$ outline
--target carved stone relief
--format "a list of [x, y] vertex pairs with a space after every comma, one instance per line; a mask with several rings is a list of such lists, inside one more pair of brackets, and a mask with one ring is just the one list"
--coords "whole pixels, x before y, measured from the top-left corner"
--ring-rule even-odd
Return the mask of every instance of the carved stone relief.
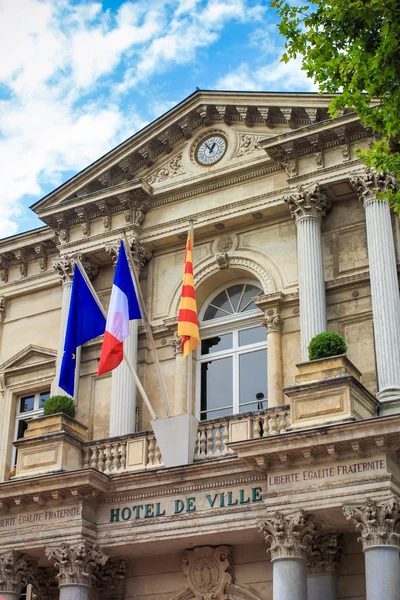
[[272, 560], [279, 558], [301, 558], [306, 559], [311, 547], [312, 540], [318, 533], [316, 525], [313, 521], [311, 516], [305, 516], [302, 510], [293, 515], [287, 516], [277, 511], [272, 517], [259, 524], [260, 531], [264, 533], [265, 538]]
[[231, 570], [232, 566], [231, 549], [227, 546], [220, 546], [216, 548], [210, 547], [202, 547], [196, 548], [192, 551], [188, 551], [186, 556], [183, 560], [182, 570], [186, 580], [186, 585], [187, 589], [192, 591], [196, 600], [226, 600], [228, 597], [226, 593], [226, 586], [232, 582]]
[[127, 570], [127, 564], [126, 560], [117, 558], [118, 559], [111, 559], [101, 568], [95, 572], [96, 596], [99, 600], [124, 600], [125, 594], [125, 581]]
[[22, 584], [25, 583], [31, 560], [27, 557], [22, 555], [13, 550], [0, 555], [0, 590], [4, 592], [9, 592], [20, 593]]
[[351, 184], [355, 186], [360, 200], [364, 201], [364, 205], [368, 202], [376, 200], [377, 194], [383, 192], [391, 190], [394, 191], [397, 189], [398, 183], [393, 175], [389, 173], [379, 173], [373, 168], [367, 168], [364, 173], [361, 174], [350, 179]]
[[6, 299], [4, 296], [0, 296], [0, 323], [4, 322], [4, 321], [6, 314]]
[[312, 217], [321, 219], [325, 216], [332, 204], [330, 200], [320, 188], [319, 184], [315, 184], [307, 189], [300, 185], [294, 193], [284, 198], [285, 201], [288, 205], [292, 218], [296, 220], [296, 222], [301, 218], [308, 217]]
[[309, 574], [330, 573], [337, 574], [343, 549], [343, 535], [329, 534], [315, 537], [312, 542], [308, 558], [307, 569]]
[[162, 167], [158, 169], [149, 175], [144, 178], [151, 186], [155, 183], [160, 183], [169, 179], [172, 179], [176, 177], [185, 173], [182, 163], [182, 153], [181, 153], [173, 158]]
[[237, 156], [238, 157], [253, 153], [257, 151], [262, 150], [262, 146], [258, 143], [265, 137], [263, 136], [259, 136], [247, 134], [239, 134], [239, 146]]

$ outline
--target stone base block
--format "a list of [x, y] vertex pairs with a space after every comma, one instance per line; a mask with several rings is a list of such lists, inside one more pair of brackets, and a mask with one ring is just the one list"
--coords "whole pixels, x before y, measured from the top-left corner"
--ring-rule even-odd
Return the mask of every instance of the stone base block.
[[342, 375], [350, 375], [360, 382], [361, 373], [354, 364], [350, 361], [346, 355], [338, 355], [336, 356], [304, 362], [296, 365], [298, 373], [295, 377], [296, 384], [330, 378]]
[[148, 446], [146, 437], [142, 437], [137, 439], [128, 440], [127, 445], [126, 470], [128, 471], [145, 470], [148, 460]]
[[378, 401], [359, 381], [350, 375], [339, 375], [339, 376], [310, 382], [292, 386], [283, 391], [291, 398], [291, 415], [292, 423], [290, 429], [301, 429], [369, 418], [377, 415]]
[[82, 452], [82, 442], [87, 441], [87, 428], [77, 421], [62, 414], [30, 420], [28, 424], [28, 428], [23, 439], [13, 442], [18, 450], [16, 473], [15, 477], [25, 477], [62, 470], [66, 471], [79, 469], [83, 467]]

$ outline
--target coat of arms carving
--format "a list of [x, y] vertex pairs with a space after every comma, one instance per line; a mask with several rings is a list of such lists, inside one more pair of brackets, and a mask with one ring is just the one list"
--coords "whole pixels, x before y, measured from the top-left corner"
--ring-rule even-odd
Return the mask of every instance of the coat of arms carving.
[[225, 591], [226, 586], [232, 582], [231, 568], [232, 568], [231, 550], [229, 546], [221, 546], [217, 547], [200, 547], [188, 552], [183, 561], [182, 571], [186, 579], [186, 587], [192, 591], [196, 600], [227, 600], [228, 597]]

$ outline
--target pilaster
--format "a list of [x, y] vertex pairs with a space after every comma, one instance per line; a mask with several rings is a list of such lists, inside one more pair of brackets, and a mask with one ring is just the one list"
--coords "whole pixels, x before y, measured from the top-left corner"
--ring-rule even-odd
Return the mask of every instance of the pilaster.
[[341, 555], [343, 550], [343, 536], [330, 533], [322, 536], [318, 536], [313, 539], [308, 557], [307, 570], [308, 575], [307, 579], [308, 595], [308, 600], [319, 600], [322, 598], [325, 600], [338, 600], [338, 573]]
[[285, 198], [285, 201], [288, 205], [291, 215], [295, 219], [297, 228], [297, 246], [298, 262], [301, 345], [302, 361], [308, 360], [308, 346], [312, 338], [319, 333], [327, 330], [325, 290], [321, 237], [321, 221], [331, 206], [331, 202], [320, 188], [319, 183], [306, 190], [302, 185], [298, 187], [296, 192]]
[[267, 340], [268, 344], [267, 349], [267, 355], [268, 407], [270, 408], [284, 405], [283, 388], [282, 350], [282, 320], [279, 312], [279, 307], [276, 308], [271, 308], [267, 310], [265, 316], [261, 321], [266, 330]]
[[174, 414], [177, 415], [186, 413], [187, 409], [187, 369], [185, 360], [182, 351], [182, 340], [180, 336], [175, 335], [175, 337], [169, 341], [174, 350], [175, 356], [175, 385], [174, 408]]

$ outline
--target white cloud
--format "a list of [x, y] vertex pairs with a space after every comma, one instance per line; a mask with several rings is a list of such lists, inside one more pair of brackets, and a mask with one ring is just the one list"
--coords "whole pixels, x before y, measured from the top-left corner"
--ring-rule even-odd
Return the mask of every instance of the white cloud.
[[[266, 10], [261, 0], [122, 0], [117, 12], [106, 11], [99, 1], [83, 0], [73, 3], [69, 0], [0, 0], [0, 21], [3, 27], [0, 42], [0, 176], [3, 185], [0, 194], [0, 237], [17, 232], [22, 199], [37, 197], [43, 192], [43, 183], [58, 185], [67, 173], [81, 169], [146, 124], [136, 107], [120, 96], [135, 85], [148, 81], [154, 74], [178, 64], [185, 64], [195, 59], [198, 49], [206, 48], [217, 40], [226, 24], [232, 22], [257, 22]], [[159, 108], [165, 101], [160, 97]], [[151, 101], [147, 112], [151, 115]]]
[[250, 67], [247, 63], [243, 63], [238, 67], [220, 78], [216, 85], [218, 89], [231, 90], [244, 90], [251, 91], [255, 90], [274, 91], [318, 91], [318, 87], [307, 77], [305, 72], [301, 68], [301, 58], [292, 59], [286, 64], [277, 60], [274, 61], [270, 64], [264, 65], [258, 68]]

